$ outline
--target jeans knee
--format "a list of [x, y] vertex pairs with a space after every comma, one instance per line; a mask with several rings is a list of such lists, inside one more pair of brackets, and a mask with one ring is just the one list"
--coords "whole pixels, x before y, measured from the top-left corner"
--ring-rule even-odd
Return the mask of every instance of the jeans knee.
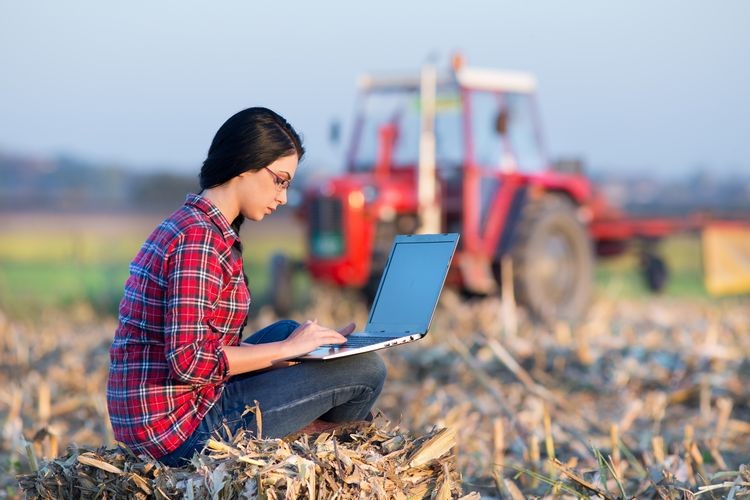
[[381, 391], [387, 376], [387, 369], [385, 364], [380, 355], [374, 352], [370, 352], [355, 357], [361, 370], [364, 370], [364, 378], [372, 385], [374, 392], [378, 393]]

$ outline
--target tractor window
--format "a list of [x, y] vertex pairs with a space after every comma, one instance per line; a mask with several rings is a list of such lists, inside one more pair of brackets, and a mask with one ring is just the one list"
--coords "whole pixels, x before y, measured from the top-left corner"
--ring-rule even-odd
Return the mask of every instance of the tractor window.
[[526, 172], [542, 170], [546, 165], [545, 159], [535, 125], [535, 118], [533, 104], [531, 96], [522, 94], [507, 94], [506, 99], [508, 110], [508, 117], [507, 132], [510, 144], [519, 167]]
[[503, 150], [503, 140], [496, 128], [498, 117], [503, 108], [504, 104], [500, 93], [481, 91], [471, 91], [468, 95], [468, 108], [471, 115], [471, 134], [473, 145], [474, 161], [480, 166], [487, 168], [500, 168]]
[[474, 161], [481, 167], [491, 169], [521, 169], [525, 171], [537, 170], [544, 167], [544, 157], [534, 125], [533, 104], [529, 95], [525, 95], [473, 90], [469, 94], [469, 109], [471, 116], [471, 136], [473, 141]]
[[394, 167], [409, 165], [416, 165], [418, 161], [420, 119], [419, 114], [418, 95], [417, 91], [402, 91], [398, 92], [384, 92], [368, 94], [365, 98], [361, 112], [361, 123], [353, 160], [353, 166], [356, 171], [373, 170], [380, 146], [381, 131], [386, 127], [392, 126], [395, 130], [392, 159]]
[[452, 92], [437, 95], [435, 126], [436, 158], [437, 168], [459, 168], [463, 163], [464, 152], [463, 147], [463, 131], [460, 97], [458, 93]]

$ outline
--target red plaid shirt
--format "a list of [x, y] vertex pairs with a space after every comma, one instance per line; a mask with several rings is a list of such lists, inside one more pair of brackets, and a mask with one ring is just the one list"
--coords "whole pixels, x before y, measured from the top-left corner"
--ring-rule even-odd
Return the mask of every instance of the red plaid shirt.
[[250, 301], [250, 294], [244, 281], [241, 244], [236, 234], [216, 206], [201, 196], [190, 194], [181, 208], [159, 225], [149, 237], [130, 266], [130, 274], [119, 309], [119, 323], [111, 349], [107, 397], [110, 418], [116, 438], [138, 452], [145, 452], [156, 458], [175, 450], [187, 439], [220, 396], [228, 376], [228, 364], [222, 347], [238, 345]]

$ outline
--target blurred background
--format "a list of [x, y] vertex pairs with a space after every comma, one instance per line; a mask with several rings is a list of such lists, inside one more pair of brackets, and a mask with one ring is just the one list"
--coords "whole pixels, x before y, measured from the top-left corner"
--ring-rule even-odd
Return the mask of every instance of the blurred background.
[[[296, 6], [231, 2], [212, 5], [196, 2], [130, 3], [118, 6], [89, 1], [4, 4], [0, 23], [0, 305], [12, 314], [33, 315], [45, 307], [87, 302], [104, 314], [114, 314], [130, 260], [152, 228], [197, 188], [196, 176], [215, 130], [232, 113], [255, 104], [281, 112], [303, 134], [308, 153], [300, 172], [299, 188], [309, 179], [342, 173], [352, 133], [357, 100], [357, 79], [362, 73], [417, 74], [427, 62], [446, 70], [454, 54], [461, 53], [470, 66], [527, 71], [537, 78], [541, 130], [549, 159], [575, 159], [610, 201], [635, 213], [677, 215], [709, 209], [742, 212], [750, 203], [750, 66], [745, 63], [750, 43], [746, 22], [750, 7], [740, 0], [711, 4], [689, 1], [599, 3], [592, 0], [572, 3], [541, 2], [531, 7], [513, 2], [470, 2], [461, 8], [429, 2], [383, 2], [368, 8], [336, 1]], [[253, 236], [246, 255], [257, 304], [264, 302], [269, 253], [281, 247], [296, 257], [305, 254], [300, 224], [287, 212], [246, 231]], [[698, 240], [678, 239], [670, 257], [674, 277], [667, 291], [702, 295]], [[631, 272], [634, 257], [625, 257], [596, 270], [599, 287], [627, 295], [645, 290]], [[612, 288], [612, 275], [625, 283]]]

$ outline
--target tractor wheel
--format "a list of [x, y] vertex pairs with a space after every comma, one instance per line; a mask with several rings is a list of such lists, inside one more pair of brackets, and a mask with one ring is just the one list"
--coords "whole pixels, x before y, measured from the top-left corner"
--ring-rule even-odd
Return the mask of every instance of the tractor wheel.
[[662, 292], [668, 280], [669, 274], [668, 268], [664, 259], [660, 255], [646, 250], [641, 256], [640, 264], [642, 275], [646, 285], [651, 292], [656, 293]]
[[376, 295], [380, 280], [380, 275], [372, 274], [368, 279], [364, 286], [361, 289], [361, 294], [368, 308], [372, 306]]
[[[394, 222], [379, 222], [376, 228], [370, 263], [370, 274], [367, 280], [360, 290], [363, 297], [369, 308], [374, 301], [380, 283], [381, 277], [387, 263], [393, 241], [398, 234], [406, 233], [410, 230], [415, 228], [408, 227], [410, 219], [408, 215], [403, 215]], [[399, 223], [407, 224], [407, 227], [400, 228]]]
[[514, 266], [514, 286], [517, 299], [529, 312], [534, 319], [549, 323], [557, 320], [574, 321], [580, 319], [587, 310], [592, 296], [594, 259], [591, 239], [585, 227], [576, 216], [576, 206], [563, 196], [547, 196], [541, 199], [529, 202], [524, 209], [512, 251]]
[[274, 253], [271, 258], [270, 263], [270, 299], [272, 307], [277, 316], [286, 316], [292, 311], [294, 303], [293, 290], [293, 264], [287, 256], [281, 253]]

